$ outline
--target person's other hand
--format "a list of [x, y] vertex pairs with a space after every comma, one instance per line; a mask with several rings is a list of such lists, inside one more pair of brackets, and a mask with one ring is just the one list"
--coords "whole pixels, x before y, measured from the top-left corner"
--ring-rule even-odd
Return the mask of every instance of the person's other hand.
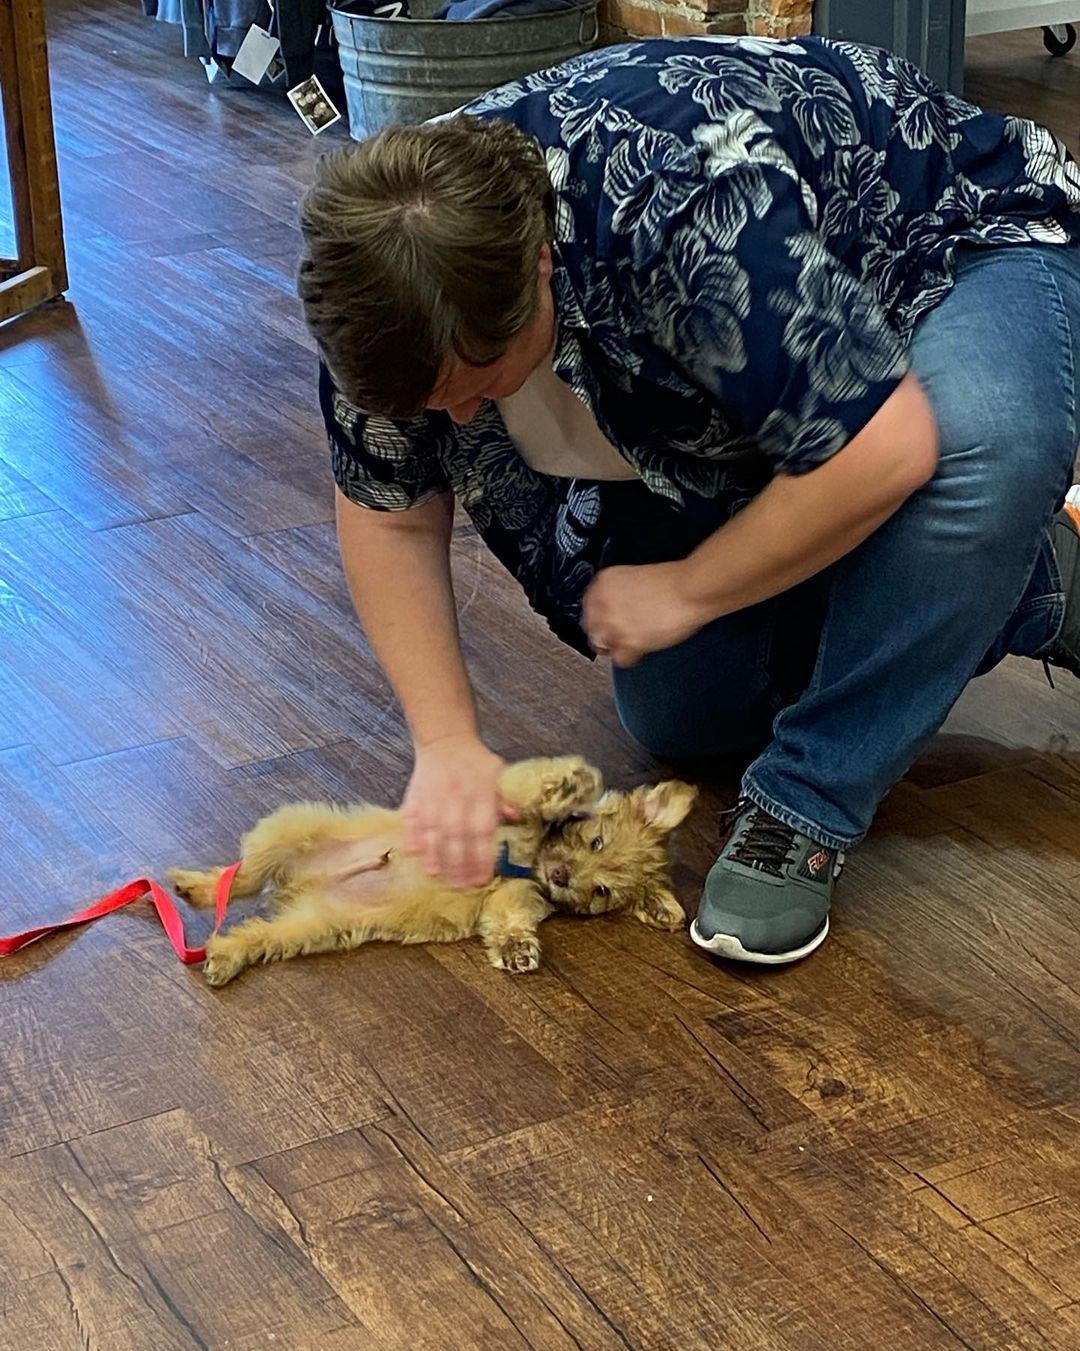
[[583, 626], [595, 652], [610, 655], [617, 666], [633, 666], [649, 653], [671, 647], [692, 636], [713, 617], [702, 612], [699, 605], [685, 593], [683, 564], [675, 562], [638, 566], [615, 566], [599, 571], [585, 592], [583, 607]]
[[514, 810], [500, 800], [497, 783], [505, 762], [473, 734], [440, 738], [417, 750], [414, 770], [402, 805], [405, 849], [422, 857], [428, 875], [441, 877], [457, 888], [484, 886], [494, 874], [494, 834], [500, 821], [517, 819]]

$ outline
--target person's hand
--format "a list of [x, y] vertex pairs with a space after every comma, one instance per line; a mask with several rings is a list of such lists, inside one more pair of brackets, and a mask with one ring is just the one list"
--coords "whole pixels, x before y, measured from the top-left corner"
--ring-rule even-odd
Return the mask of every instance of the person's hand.
[[505, 763], [473, 734], [443, 737], [417, 749], [414, 771], [402, 805], [405, 850], [422, 856], [428, 875], [441, 877], [457, 888], [482, 886], [491, 880], [494, 870], [494, 834], [500, 820], [516, 820], [516, 813], [499, 799], [498, 780]]
[[583, 607], [583, 626], [593, 648], [599, 654], [610, 654], [617, 666], [632, 666], [649, 653], [671, 647], [693, 635], [714, 617], [704, 612], [700, 604], [687, 594], [685, 569], [681, 562], [638, 566], [615, 566], [599, 571], [585, 592]]

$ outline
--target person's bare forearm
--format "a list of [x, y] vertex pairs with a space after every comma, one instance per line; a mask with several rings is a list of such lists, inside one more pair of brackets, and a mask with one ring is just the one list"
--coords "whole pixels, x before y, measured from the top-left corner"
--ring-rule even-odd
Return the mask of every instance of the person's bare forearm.
[[405, 849], [422, 856], [428, 871], [458, 886], [483, 886], [491, 879], [494, 859], [493, 841], [501, 806], [497, 784], [504, 762], [481, 741], [474, 695], [461, 652], [448, 553], [454, 501], [448, 496], [400, 513], [377, 513], [351, 503], [338, 492], [338, 532], [344, 566], [356, 608], [377, 657], [401, 700], [414, 742], [416, 762], [402, 806]]
[[685, 592], [700, 606], [705, 622], [762, 602], [812, 577], [856, 548], [890, 517], [912, 491], [905, 486], [896, 492], [874, 493], [855, 503], [833, 494], [811, 475], [795, 478], [778, 476], [740, 513], [698, 547], [684, 565]]
[[377, 657], [399, 697], [416, 747], [423, 747], [447, 736], [478, 736], [475, 699], [461, 653], [449, 562], [449, 544], [454, 502], [449, 495], [403, 513], [379, 513], [356, 505], [337, 493], [338, 535], [344, 567], [356, 609]]
[[801, 477], [777, 476], [747, 507], [702, 544], [684, 563], [682, 583], [688, 598], [701, 609], [703, 622], [746, 608], [778, 594], [819, 573], [866, 541], [933, 474], [937, 458], [937, 430], [928, 401], [913, 376], [909, 376], [865, 431], [823, 466]]
[[677, 645], [716, 619], [759, 603], [807, 580], [859, 546], [934, 475], [938, 457], [937, 428], [929, 402], [914, 377], [907, 377], [864, 429], [829, 461], [799, 478], [778, 475], [748, 506], [720, 528], [685, 559], [673, 562], [601, 569], [588, 587], [583, 604], [584, 627], [597, 651], [609, 652], [617, 665], [629, 667], [647, 654]]

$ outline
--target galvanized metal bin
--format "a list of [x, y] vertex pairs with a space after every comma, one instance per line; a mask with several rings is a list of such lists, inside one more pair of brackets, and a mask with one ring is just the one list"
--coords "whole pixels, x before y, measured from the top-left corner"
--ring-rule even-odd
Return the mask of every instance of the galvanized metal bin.
[[412, 18], [388, 19], [349, 13], [347, 4], [332, 10], [346, 93], [351, 136], [359, 141], [391, 123], [416, 124], [443, 113], [450, 112], [492, 88], [559, 63], [592, 47], [598, 35], [597, 2], [590, 0], [577, 8], [525, 16], [459, 21], [433, 19], [442, 0], [411, 0]]

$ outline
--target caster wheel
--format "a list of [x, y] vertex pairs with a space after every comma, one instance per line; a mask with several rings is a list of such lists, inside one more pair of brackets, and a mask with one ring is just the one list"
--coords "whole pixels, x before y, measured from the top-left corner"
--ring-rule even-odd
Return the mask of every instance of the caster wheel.
[[1043, 27], [1043, 41], [1046, 49], [1053, 57], [1060, 57], [1065, 55], [1073, 49], [1077, 40], [1077, 30], [1072, 24]]

